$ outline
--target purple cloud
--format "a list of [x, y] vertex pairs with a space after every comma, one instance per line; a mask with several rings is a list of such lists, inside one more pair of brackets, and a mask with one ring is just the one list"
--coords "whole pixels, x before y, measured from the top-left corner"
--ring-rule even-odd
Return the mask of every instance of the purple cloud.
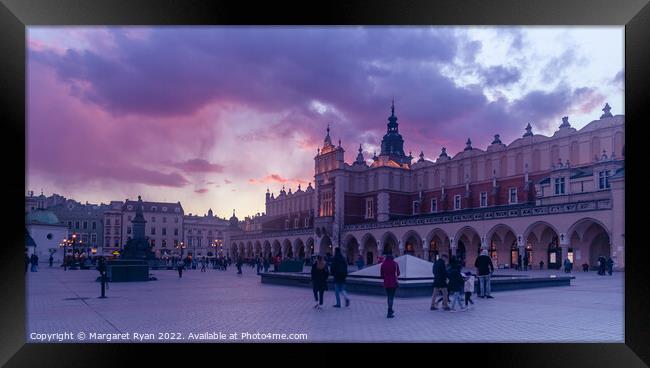
[[494, 66], [483, 69], [481, 75], [484, 81], [485, 85], [491, 87], [508, 85], [516, 82], [520, 80], [521, 75], [520, 71], [514, 67], [505, 67], [498, 65], [500, 66]]
[[174, 163], [170, 165], [182, 170], [186, 172], [212, 172], [216, 173], [223, 172], [224, 168], [224, 165], [214, 164], [209, 162], [203, 159], [196, 158], [182, 162]]

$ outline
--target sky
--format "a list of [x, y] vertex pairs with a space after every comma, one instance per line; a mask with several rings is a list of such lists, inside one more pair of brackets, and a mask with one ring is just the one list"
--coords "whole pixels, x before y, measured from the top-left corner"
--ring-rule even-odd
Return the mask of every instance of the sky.
[[613, 115], [624, 114], [624, 27], [170, 27], [161, 27], [27, 27], [27, 190], [48, 195], [55, 193], [83, 202], [98, 203], [142, 197], [146, 201], [181, 202], [186, 213], [205, 214], [210, 207], [218, 217], [229, 217], [235, 208], [239, 218], [263, 211], [266, 188], [277, 194], [281, 188], [305, 188], [314, 178], [314, 158], [330, 123], [333, 142], [341, 141], [348, 164], [355, 160], [360, 144], [368, 161], [379, 148], [393, 101], [406, 152], [434, 161], [444, 145], [451, 156], [463, 150], [468, 137], [475, 148], [485, 149], [497, 133], [506, 145], [522, 135], [528, 122], [536, 134], [552, 135], [565, 115], [577, 130], [600, 117], [605, 102], [610, 103]]

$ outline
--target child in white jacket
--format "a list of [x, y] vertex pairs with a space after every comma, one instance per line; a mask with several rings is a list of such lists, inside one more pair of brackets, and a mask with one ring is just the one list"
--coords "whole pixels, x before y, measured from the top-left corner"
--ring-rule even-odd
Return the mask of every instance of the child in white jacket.
[[466, 272], [465, 275], [464, 289], [465, 295], [465, 307], [468, 308], [468, 303], [474, 304], [475, 303], [471, 300], [471, 296], [474, 292], [475, 288], [475, 281], [476, 279], [474, 275], [470, 272]]

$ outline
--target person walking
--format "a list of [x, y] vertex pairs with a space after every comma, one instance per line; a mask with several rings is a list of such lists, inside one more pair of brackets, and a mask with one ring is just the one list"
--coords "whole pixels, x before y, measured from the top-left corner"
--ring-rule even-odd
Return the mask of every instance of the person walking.
[[524, 264], [524, 271], [528, 271], [529, 269], [529, 258], [527, 254], [524, 258], [523, 262]]
[[316, 261], [313, 263], [311, 271], [311, 277], [313, 289], [313, 293], [316, 304], [314, 308], [318, 309], [322, 309], [323, 302], [324, 296], [324, 292], [328, 289], [327, 285], [327, 281], [329, 274], [326, 261], [321, 255], [318, 255]]
[[242, 272], [243, 258], [240, 256], [239, 256], [236, 263], [236, 267], [238, 271], [237, 272], [238, 275], [242, 275], [243, 274]]
[[491, 259], [488, 255], [487, 249], [483, 249], [480, 256], [478, 256], [475, 262], [475, 266], [477, 269], [477, 273], [479, 280], [479, 298], [494, 298], [490, 295], [491, 293], [491, 275], [494, 271], [494, 267]]
[[356, 261], [356, 265], [358, 270], [362, 270], [365, 265], [364, 259], [363, 258], [361, 254], [359, 254]]
[[539, 264], [540, 270], [543, 270], [544, 264], [543, 260], [540, 260]]
[[605, 275], [606, 264], [604, 263], [606, 262], [604, 256], [600, 256], [598, 259], [598, 274], [601, 275]]
[[30, 258], [31, 268], [31, 272], [37, 272], [38, 262], [38, 256], [34, 253], [33, 253]]
[[185, 265], [183, 260], [181, 259], [180, 258], [176, 265], [177, 266], [177, 270], [179, 275], [179, 278], [182, 278], [183, 268], [184, 270]]
[[567, 257], [564, 262], [564, 269], [565, 273], [571, 273], [572, 268], [572, 264], [570, 260]]
[[263, 264], [264, 272], [267, 273], [270, 267], [270, 256], [265, 256], [264, 259]]
[[206, 272], [206, 261], [205, 257], [202, 257], [201, 262], [201, 267], [200, 272]]
[[49, 261], [49, 267], [51, 268], [53, 265], [53, 261], [54, 259], [52, 254], [50, 254]]
[[398, 278], [400, 275], [399, 265], [394, 261], [391, 251], [387, 251], [385, 262], [382, 262], [380, 269], [380, 276], [383, 280], [384, 287], [386, 291], [388, 308], [387, 314], [387, 318], [394, 318], [393, 302], [396, 290], [398, 286]]
[[607, 270], [609, 275], [612, 276], [614, 263], [613, 259], [610, 257], [608, 257], [607, 262], [606, 260]]
[[345, 301], [345, 306], [349, 308], [350, 300], [348, 294], [345, 287], [345, 283], [348, 272], [347, 271], [347, 262], [343, 256], [340, 248], [338, 246], [335, 250], [335, 255], [332, 260], [331, 273], [334, 279], [336, 303], [333, 307], [337, 308], [341, 308], [340, 299], [340, 293], [344, 295]]
[[475, 290], [475, 285], [476, 277], [469, 271], [465, 273], [464, 292], [465, 302], [465, 306], [468, 310], [469, 306], [469, 303], [474, 304], [474, 303], [471, 299], [471, 297]]
[[449, 282], [448, 285], [448, 291], [451, 295], [452, 302], [451, 309], [452, 313], [458, 311], [455, 307], [457, 303], [458, 307], [461, 311], [467, 310], [462, 306], [461, 299], [461, 294], [464, 289], [464, 284], [465, 280], [461, 272], [461, 261], [454, 256], [452, 256], [450, 260], [450, 265], [448, 275]]
[[433, 285], [433, 292], [430, 310], [437, 310], [437, 304], [436, 300], [438, 293], [442, 294], [442, 298], [443, 308], [446, 311], [450, 310], [448, 303], [447, 274], [446, 265], [447, 255], [443, 255], [432, 265], [432, 270], [434, 278]]

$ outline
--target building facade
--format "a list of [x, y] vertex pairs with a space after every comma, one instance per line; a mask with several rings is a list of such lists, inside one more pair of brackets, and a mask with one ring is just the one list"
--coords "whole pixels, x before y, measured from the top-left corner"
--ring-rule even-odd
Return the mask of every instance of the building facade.
[[[215, 216], [210, 208], [208, 213], [202, 216], [189, 214], [183, 217], [183, 244], [185, 247], [185, 253], [197, 257], [207, 257], [212, 258], [223, 253], [223, 244], [224, 236], [223, 231], [229, 227], [229, 221]], [[180, 255], [177, 249], [170, 254]]]
[[[63, 202], [45, 207], [56, 215], [60, 221], [67, 225], [70, 237], [75, 234], [80, 243], [89, 253], [94, 249], [96, 253], [104, 246], [103, 214], [107, 207], [105, 204], [91, 204], [87, 202], [84, 204], [71, 199], [66, 199]], [[54, 196], [48, 198], [56, 197]]]
[[[172, 252], [181, 243], [183, 234], [183, 209], [180, 202], [175, 203], [153, 202], [143, 202], [143, 215], [146, 221], [145, 228], [145, 234], [149, 241], [157, 257], [161, 257], [165, 254]], [[121, 242], [126, 243], [133, 235], [133, 226], [132, 221], [135, 217], [137, 201], [127, 199], [122, 206], [122, 218], [120, 222], [122, 225], [122, 231]]]
[[625, 241], [624, 236], [624, 115], [611, 115], [610, 106], [605, 105], [602, 117], [576, 131], [565, 116], [553, 136], [534, 134], [529, 123], [521, 137], [505, 145], [497, 134], [486, 149], [474, 148], [469, 138], [464, 150], [451, 157], [443, 146], [436, 162], [426, 160], [422, 151], [417, 159], [406, 156], [393, 105], [381, 146], [381, 153], [368, 163], [360, 150], [354, 163], [345, 163], [343, 146], [332, 144], [328, 127], [323, 147], [315, 157], [314, 187], [310, 187], [298, 196], [282, 191], [278, 197], [266, 192], [266, 214], [260, 218], [258, 230], [230, 232], [226, 235], [229, 253], [249, 255], [270, 252], [291, 256], [333, 253], [333, 247], [340, 247], [350, 262], [360, 254], [370, 263], [376, 263], [377, 256], [390, 249], [395, 254], [410, 254], [430, 260], [443, 253], [456, 255], [471, 264], [482, 248], [488, 250], [496, 265], [507, 268], [520, 264], [525, 257], [537, 267], [541, 260], [548, 267], [558, 267], [566, 257], [578, 265], [585, 263], [595, 267], [599, 256], [612, 257], [617, 268], [624, 268]]
[[122, 212], [123, 202], [119, 201], [111, 201], [109, 205], [107, 205], [103, 214], [103, 220], [104, 236], [102, 253], [108, 255], [120, 250], [126, 242], [123, 238], [123, 216]]

